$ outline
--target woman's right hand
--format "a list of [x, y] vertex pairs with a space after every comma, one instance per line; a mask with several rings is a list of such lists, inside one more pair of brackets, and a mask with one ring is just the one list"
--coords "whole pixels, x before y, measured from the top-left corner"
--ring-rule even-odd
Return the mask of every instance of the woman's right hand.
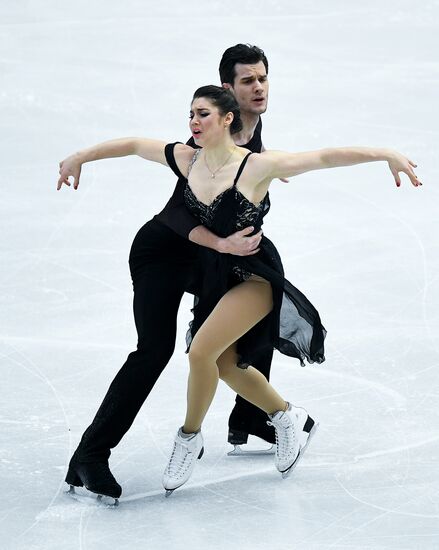
[[69, 187], [72, 183], [69, 181], [69, 177], [73, 177], [74, 183], [73, 187], [76, 189], [78, 188], [81, 171], [82, 163], [79, 154], [75, 152], [75, 154], [68, 157], [59, 163], [59, 171], [60, 177], [57, 184], [57, 190], [61, 189], [63, 183]]

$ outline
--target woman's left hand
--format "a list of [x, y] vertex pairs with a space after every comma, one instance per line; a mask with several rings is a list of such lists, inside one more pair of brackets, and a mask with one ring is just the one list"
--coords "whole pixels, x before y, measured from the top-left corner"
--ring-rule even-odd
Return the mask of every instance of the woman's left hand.
[[390, 151], [387, 159], [390, 171], [391, 171], [396, 183], [398, 188], [401, 184], [401, 180], [399, 174], [401, 172], [405, 173], [409, 178], [412, 184], [416, 187], [422, 185], [418, 178], [414, 172], [413, 168], [418, 167], [415, 163], [396, 151]]

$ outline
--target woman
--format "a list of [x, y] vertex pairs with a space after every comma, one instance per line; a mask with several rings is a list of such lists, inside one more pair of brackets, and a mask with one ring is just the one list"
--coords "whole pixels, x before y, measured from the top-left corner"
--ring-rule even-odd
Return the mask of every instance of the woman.
[[[219, 377], [240, 395], [269, 414], [276, 433], [276, 466], [285, 478], [290, 473], [303, 453], [316, 425], [303, 409], [294, 408], [281, 397], [258, 371], [249, 365], [258, 355], [271, 346], [304, 362], [320, 362], [324, 360], [323, 343], [325, 332], [317, 312], [304, 295], [284, 279], [281, 261], [273, 244], [264, 236], [257, 254], [245, 257], [221, 255], [214, 251], [203, 250], [200, 265], [199, 293], [194, 308], [194, 319], [188, 335], [190, 371], [188, 385], [186, 420], [175, 438], [173, 451], [163, 477], [163, 483], [168, 495], [188, 480], [196, 461], [203, 454], [202, 422], [215, 393]], [[194, 140], [202, 149], [195, 152], [191, 147], [152, 140], [135, 140], [135, 153], [149, 160], [169, 165], [178, 176], [187, 178], [185, 196], [187, 207], [205, 225], [221, 237], [251, 224], [257, 233], [269, 208], [268, 190], [272, 179], [291, 177], [307, 171], [381, 160], [387, 161], [399, 187], [400, 183], [398, 172], [406, 173], [414, 186], [421, 185], [413, 171], [414, 163], [395, 151], [360, 147], [331, 149], [302, 153], [265, 152], [255, 155], [235, 145], [231, 136], [240, 129], [239, 108], [234, 98], [227, 90], [214, 86], [206, 86], [196, 91], [192, 102], [190, 126]], [[61, 175], [59, 185], [69, 182]]]

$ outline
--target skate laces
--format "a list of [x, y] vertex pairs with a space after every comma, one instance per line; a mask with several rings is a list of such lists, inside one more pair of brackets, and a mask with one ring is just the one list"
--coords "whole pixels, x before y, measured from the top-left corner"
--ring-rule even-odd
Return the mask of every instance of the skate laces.
[[167, 468], [167, 472], [170, 476], [175, 477], [181, 477], [185, 472], [190, 463], [191, 456], [194, 452], [190, 450], [187, 444], [180, 441], [175, 441], [173, 449]]
[[286, 459], [292, 454], [296, 446], [295, 444], [297, 438], [293, 423], [284, 411], [281, 417], [277, 418], [272, 418], [272, 421], [268, 421], [267, 424], [272, 426], [275, 428], [276, 454], [279, 459]]

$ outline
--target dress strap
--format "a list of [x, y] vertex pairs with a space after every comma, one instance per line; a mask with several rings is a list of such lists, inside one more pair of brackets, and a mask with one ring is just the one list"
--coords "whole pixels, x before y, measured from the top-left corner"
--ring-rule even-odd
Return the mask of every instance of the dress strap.
[[189, 174], [200, 153], [201, 149], [196, 149], [192, 158], [189, 164], [188, 169], [188, 176], [186, 177], [189, 177]]
[[253, 152], [249, 152], [244, 158], [241, 163], [237, 172], [236, 176], [234, 180], [233, 186], [237, 186], [236, 185], [241, 174], [246, 164], [249, 157], [252, 153]]
[[174, 151], [175, 145], [180, 144], [182, 143], [180, 142], [174, 142], [176, 143], [171, 143], [166, 145], [165, 148], [165, 154], [166, 160], [169, 166], [172, 170], [177, 176], [179, 178], [187, 179], [180, 171], [177, 164], [175, 160]]

